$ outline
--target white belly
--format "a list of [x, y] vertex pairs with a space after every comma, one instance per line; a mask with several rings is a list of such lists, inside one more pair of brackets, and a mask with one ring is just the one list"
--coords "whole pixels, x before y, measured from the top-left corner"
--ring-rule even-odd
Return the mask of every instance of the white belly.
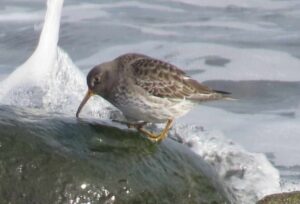
[[128, 94], [122, 101], [122, 104], [115, 104], [123, 113], [125, 117], [129, 120], [134, 121], [141, 121], [157, 123], [163, 123], [168, 119], [181, 117], [189, 111], [194, 107], [195, 103], [187, 100], [172, 100], [165, 98], [161, 98], [153, 96], [149, 99], [142, 96], [136, 96], [132, 95], [128, 96]]

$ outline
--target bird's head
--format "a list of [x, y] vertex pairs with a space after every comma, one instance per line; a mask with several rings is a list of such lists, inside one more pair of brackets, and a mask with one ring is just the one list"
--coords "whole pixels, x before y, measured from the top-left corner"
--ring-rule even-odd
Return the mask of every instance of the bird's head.
[[96, 66], [88, 73], [87, 78], [87, 83], [89, 91], [90, 91], [95, 94], [99, 95], [103, 95], [104, 93], [106, 83], [108, 80], [108, 72], [106, 68], [106, 67], [101, 64], [101, 65]]
[[91, 96], [96, 95], [105, 96], [105, 94], [107, 94], [109, 88], [110, 82], [109, 68], [110, 68], [109, 63], [104, 63], [94, 67], [88, 74], [87, 76], [87, 80], [88, 90], [84, 98], [78, 108], [76, 115], [76, 117], [78, 117], [81, 110]]

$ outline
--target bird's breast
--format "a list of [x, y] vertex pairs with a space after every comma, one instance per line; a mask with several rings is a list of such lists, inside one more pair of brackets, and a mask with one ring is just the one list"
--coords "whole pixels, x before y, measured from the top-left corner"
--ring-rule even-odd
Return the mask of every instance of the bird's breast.
[[192, 108], [194, 104], [192, 102], [184, 100], [171, 100], [167, 98], [162, 98], [150, 95], [144, 91], [130, 84], [120, 84], [111, 91], [109, 99], [106, 99], [110, 102], [120, 110], [128, 119], [136, 121], [143, 121], [156, 123], [165, 122], [167, 119], [180, 117], [186, 113]]

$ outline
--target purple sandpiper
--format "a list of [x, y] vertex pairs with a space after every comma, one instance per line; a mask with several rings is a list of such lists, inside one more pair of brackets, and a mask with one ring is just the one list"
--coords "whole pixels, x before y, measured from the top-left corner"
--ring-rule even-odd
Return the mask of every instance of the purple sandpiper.
[[[179, 117], [185, 114], [189, 111], [196, 105], [204, 101], [223, 99], [229, 98], [227, 92], [219, 91], [208, 88], [185, 74], [182, 70], [171, 64], [145, 55], [133, 53], [129, 53], [120, 56], [113, 60], [96, 66], [88, 73], [87, 78], [88, 91], [77, 110], [76, 117], [78, 117], [81, 110], [85, 104], [92, 95], [99, 95], [111, 103], [121, 111], [127, 120], [122, 122], [128, 126], [135, 128], [153, 141], [160, 141], [167, 137], [168, 132], [172, 125], [174, 119]], [[158, 134], [154, 134], [143, 127], [148, 123], [166, 123], [165, 128]]]

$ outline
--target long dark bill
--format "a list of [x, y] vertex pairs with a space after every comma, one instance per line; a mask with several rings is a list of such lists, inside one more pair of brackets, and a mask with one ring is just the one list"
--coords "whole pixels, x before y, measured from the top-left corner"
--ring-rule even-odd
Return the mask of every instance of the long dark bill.
[[94, 95], [94, 93], [90, 90], [89, 89], [81, 103], [80, 104], [76, 113], [76, 117], [78, 118], [79, 117], [79, 113], [80, 113], [83, 107], [92, 95]]

